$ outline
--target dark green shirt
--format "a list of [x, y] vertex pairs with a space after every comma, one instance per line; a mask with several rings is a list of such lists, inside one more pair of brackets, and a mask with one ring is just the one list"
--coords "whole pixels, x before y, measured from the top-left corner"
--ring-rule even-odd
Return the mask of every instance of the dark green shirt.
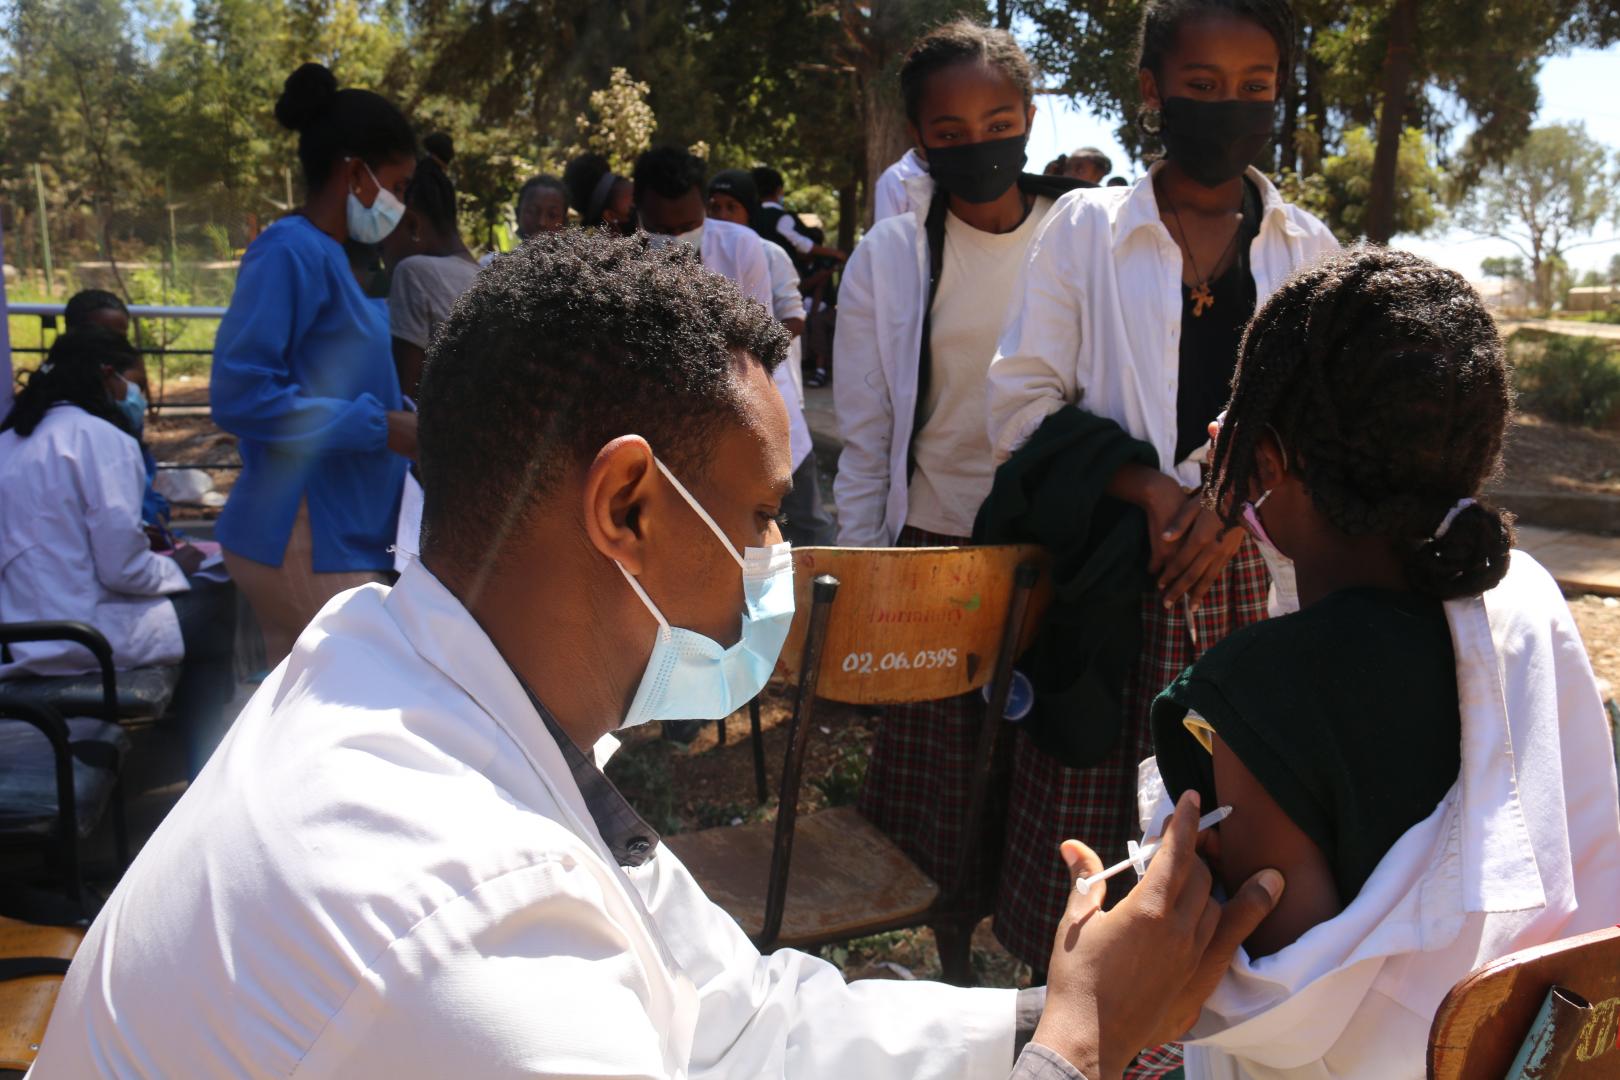
[[1441, 602], [1411, 594], [1371, 589], [1341, 590], [1303, 611], [1253, 624], [1217, 644], [1158, 697], [1151, 712], [1158, 767], [1173, 798], [1190, 787], [1198, 787], [1205, 806], [1217, 805], [1210, 755], [1182, 722], [1190, 711], [1202, 716], [1288, 816], [1316, 843], [1331, 865], [1342, 904], [1350, 903], [1390, 847], [1407, 829], [1429, 816], [1457, 779], [1460, 766], [1460, 721], [1453, 645]]

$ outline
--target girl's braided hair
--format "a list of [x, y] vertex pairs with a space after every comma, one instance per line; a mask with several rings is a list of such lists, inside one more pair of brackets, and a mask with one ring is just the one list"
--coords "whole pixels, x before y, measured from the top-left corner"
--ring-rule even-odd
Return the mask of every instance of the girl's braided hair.
[[1506, 572], [1513, 536], [1512, 515], [1477, 503], [1456, 513], [1440, 538], [1434, 535], [1460, 500], [1479, 497], [1482, 486], [1499, 472], [1505, 428], [1514, 403], [1508, 367], [1496, 326], [1479, 297], [1462, 277], [1411, 254], [1360, 245], [1297, 273], [1264, 304], [1245, 332], [1226, 420], [1215, 447], [1209, 504], [1234, 525], [1257, 480], [1256, 447], [1267, 430], [1273, 432], [1323, 515], [1346, 534], [1388, 536], [1404, 555], [1407, 578], [1414, 591], [1443, 599], [1479, 594], [1497, 584]]

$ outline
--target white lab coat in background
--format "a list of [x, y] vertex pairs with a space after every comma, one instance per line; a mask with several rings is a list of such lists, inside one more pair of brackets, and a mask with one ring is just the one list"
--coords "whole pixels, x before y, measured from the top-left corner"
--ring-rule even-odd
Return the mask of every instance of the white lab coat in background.
[[[1196, 1080], [1422, 1080], [1429, 1027], [1444, 994], [1474, 968], [1511, 952], [1620, 922], [1620, 801], [1608, 725], [1585, 650], [1566, 603], [1551, 576], [1524, 551], [1515, 551], [1505, 580], [1486, 595], [1445, 604], [1456, 652], [1462, 740], [1459, 779], [1432, 815], [1403, 834], [1347, 908], [1273, 955], [1252, 961], [1241, 949], [1186, 1043], [1186, 1075]], [[1152, 758], [1142, 768], [1145, 830], [1170, 810]]]
[[[998, 465], [1019, 448], [1050, 414], [1071, 403], [1118, 423], [1127, 433], [1156, 447], [1163, 469], [1189, 488], [1202, 483], [1198, 463], [1176, 462], [1183, 256], [1161, 220], [1151, 178], [1162, 162], [1131, 187], [1082, 189], [1065, 194], [1048, 214], [1034, 243], [989, 376], [989, 435]], [[1260, 228], [1250, 247], [1250, 267], [1260, 305], [1295, 271], [1340, 246], [1330, 230], [1310, 213], [1286, 202], [1266, 176], [1251, 167], [1246, 174], [1262, 197]]]
[[927, 204], [926, 200], [920, 204], [915, 201], [917, 189], [909, 187], [907, 182], [916, 177], [927, 175], [927, 166], [913, 148], [885, 169], [875, 185], [874, 200], [874, 224], [887, 218], [914, 210], [926, 212]]
[[773, 311], [773, 291], [771, 274], [764, 249], [768, 244], [753, 229], [730, 222], [711, 218], [704, 223], [701, 241], [700, 258], [704, 267], [733, 281], [746, 296], [757, 301], [769, 311]]
[[[792, 949], [762, 956], [666, 847], [638, 869], [621, 869], [608, 851], [556, 744], [505, 661], [463, 606], [418, 562], [391, 589], [371, 584], [331, 600], [253, 698], [201, 775], [138, 856], [91, 928], [64, 983], [33, 1077], [152, 1076], [491, 1078], [532, 1076], [897, 1078], [1006, 1076], [1013, 1064], [1015, 992], [874, 980], [847, 985], [832, 965]], [[599, 761], [616, 745], [607, 737], [595, 749]]]
[[[90, 624], [107, 637], [118, 669], [180, 663], [183, 646], [177, 614], [165, 595], [189, 590], [185, 574], [173, 559], [152, 553], [140, 517], [147, 478], [138, 443], [129, 434], [71, 404], [52, 406], [29, 438], [10, 430], [0, 434], [0, 622], [75, 620]], [[11, 645], [14, 662], [0, 666], [0, 676], [77, 674], [99, 670], [89, 650], [62, 641]]]
[[[804, 413], [801, 355], [801, 335], [794, 335], [785, 358], [772, 374], [788, 409], [791, 464], [795, 472], [813, 450], [812, 438]], [[775, 243], [764, 242], [762, 246], [768, 262], [773, 292], [772, 312], [779, 322], [795, 318], [802, 320], [805, 316], [803, 297], [799, 290], [800, 279], [787, 252]]]

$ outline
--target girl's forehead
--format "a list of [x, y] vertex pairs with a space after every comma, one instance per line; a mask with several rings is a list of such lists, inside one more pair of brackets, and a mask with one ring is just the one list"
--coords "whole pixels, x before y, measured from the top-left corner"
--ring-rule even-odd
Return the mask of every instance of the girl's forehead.
[[954, 63], [933, 73], [925, 83], [921, 101], [923, 114], [954, 111], [960, 103], [975, 100], [996, 100], [998, 104], [1007, 103], [1022, 105], [1025, 97], [1023, 88], [1003, 70], [987, 60], [979, 59]]
[[1167, 74], [1182, 66], [1205, 64], [1222, 67], [1247, 66], [1263, 63], [1275, 71], [1280, 59], [1278, 45], [1271, 32], [1254, 20], [1232, 12], [1212, 10], [1186, 16], [1177, 27], [1175, 36], [1163, 59]]

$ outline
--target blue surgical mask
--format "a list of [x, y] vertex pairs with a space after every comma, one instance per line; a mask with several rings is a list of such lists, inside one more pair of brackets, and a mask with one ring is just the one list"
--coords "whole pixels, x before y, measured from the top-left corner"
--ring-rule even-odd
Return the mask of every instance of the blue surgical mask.
[[368, 166], [364, 166], [377, 188], [377, 194], [371, 206], [366, 207], [352, 191], [348, 195], [346, 207], [346, 220], [348, 232], [351, 238], [363, 244], [378, 244], [395, 230], [404, 214], [405, 206], [394, 194], [383, 187]]
[[749, 547], [739, 556], [722, 529], [663, 464], [655, 459], [658, 469], [719, 540], [742, 570], [745, 604], [739, 641], [728, 648], [699, 633], [671, 625], [634, 577], [620, 565], [621, 572], [658, 624], [656, 639], [642, 678], [622, 727], [631, 727], [654, 720], [721, 719], [742, 707], [764, 688], [785, 643], [795, 609], [791, 545], [782, 543], [769, 547]]
[[139, 385], [126, 379], [126, 392], [123, 399], [115, 403], [127, 420], [133, 433], [139, 436], [143, 430], [149, 403]]

